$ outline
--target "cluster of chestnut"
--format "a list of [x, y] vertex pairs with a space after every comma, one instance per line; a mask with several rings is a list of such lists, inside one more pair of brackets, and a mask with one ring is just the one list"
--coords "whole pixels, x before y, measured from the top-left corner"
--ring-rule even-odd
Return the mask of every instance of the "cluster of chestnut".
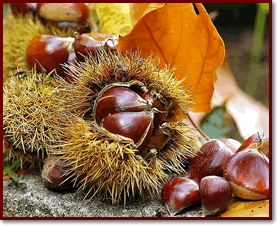
[[30, 41], [25, 54], [27, 68], [31, 69], [35, 66], [36, 71], [41, 71], [46, 73], [50, 73], [54, 69], [56, 69], [56, 73], [64, 78], [66, 81], [71, 82], [72, 78], [70, 74], [63, 69], [63, 64], [70, 61], [73, 65], [77, 61], [81, 62], [85, 60], [89, 55], [95, 56], [97, 51], [102, 49], [106, 51], [116, 51], [117, 46], [118, 42], [116, 37], [110, 34], [88, 33], [84, 33], [82, 34], [78, 34], [74, 37], [69, 37], [65, 38], [59, 37], [52, 35], [46, 34], [42, 34], [38, 35]]
[[162, 198], [169, 212], [174, 215], [186, 208], [193, 205], [201, 203], [203, 216], [207, 216], [219, 214], [225, 211], [228, 207], [233, 195], [239, 198], [249, 200], [269, 199], [269, 139], [256, 133], [243, 142], [242, 146], [238, 141], [231, 139], [213, 139], [202, 145], [198, 154], [193, 160], [188, 170], [188, 174], [184, 177], [176, 177], [166, 183], [163, 187], [161, 192]]
[[[93, 110], [93, 118], [100, 127], [104, 130], [108, 130], [108, 132], [118, 136], [122, 139], [131, 139], [137, 149], [137, 153], [143, 157], [146, 157], [147, 148], [161, 149], [168, 140], [168, 136], [166, 132], [167, 125], [164, 123], [167, 115], [167, 107], [165, 107], [161, 101], [162, 97], [156, 97], [156, 93], [152, 91], [147, 91], [142, 82], [135, 80], [125, 84], [115, 83], [108, 85], [100, 92], [95, 102]], [[110, 134], [110, 138], [114, 136]]]
[[78, 29], [83, 28], [84, 31], [90, 31], [89, 20], [89, 10], [88, 3], [10, 3], [11, 10], [15, 16], [21, 15], [26, 16], [31, 14], [34, 16], [36, 16], [45, 24], [53, 25], [61, 29], [65, 28], [69, 28]]

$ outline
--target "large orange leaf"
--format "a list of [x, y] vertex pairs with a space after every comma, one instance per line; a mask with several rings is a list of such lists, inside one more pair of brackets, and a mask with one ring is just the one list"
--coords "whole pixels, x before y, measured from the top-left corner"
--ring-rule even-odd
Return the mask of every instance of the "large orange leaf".
[[123, 54], [124, 52], [139, 49], [144, 57], [148, 56], [153, 52], [153, 57], [159, 57], [161, 61], [160, 66], [168, 65], [177, 68], [174, 76], [179, 79], [187, 77], [184, 84], [186, 88], [191, 87], [187, 94], [194, 95], [194, 99], [195, 103], [192, 107], [195, 112], [209, 112], [211, 99], [214, 89], [214, 83], [216, 79], [217, 72], [223, 61], [225, 52], [224, 44], [215, 27], [211, 21], [203, 5], [199, 3], [195, 3], [200, 15], [196, 14], [192, 3], [168, 3], [167, 5], [159, 9], [149, 12], [140, 19], [128, 35], [119, 38], [119, 48]]

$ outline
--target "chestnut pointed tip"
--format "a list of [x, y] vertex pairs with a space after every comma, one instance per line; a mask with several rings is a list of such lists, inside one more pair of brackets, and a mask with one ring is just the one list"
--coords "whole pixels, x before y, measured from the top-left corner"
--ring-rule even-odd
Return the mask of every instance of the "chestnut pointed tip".
[[173, 217], [179, 212], [175, 210], [170, 208], [166, 203], [165, 205], [167, 210], [170, 215], [171, 216]]

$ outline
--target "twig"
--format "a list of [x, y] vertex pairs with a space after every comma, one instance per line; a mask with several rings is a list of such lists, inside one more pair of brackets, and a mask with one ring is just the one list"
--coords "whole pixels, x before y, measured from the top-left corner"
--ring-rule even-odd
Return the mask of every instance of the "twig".
[[186, 113], [186, 115], [190, 121], [191, 123], [202, 136], [208, 141], [211, 139], [201, 130], [199, 126], [195, 124], [193, 120], [191, 118], [189, 114], [190, 113]]

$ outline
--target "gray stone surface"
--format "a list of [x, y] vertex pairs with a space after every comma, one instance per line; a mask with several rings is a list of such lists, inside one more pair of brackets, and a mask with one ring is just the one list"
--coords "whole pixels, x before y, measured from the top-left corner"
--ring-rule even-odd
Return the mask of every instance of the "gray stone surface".
[[[164, 204], [159, 195], [152, 200], [147, 197], [145, 199], [141, 198], [136, 198], [126, 203], [126, 207], [122, 204], [113, 205], [108, 201], [98, 201], [95, 199], [84, 199], [85, 195], [85, 192], [70, 191], [71, 192], [55, 192], [45, 187], [42, 182], [39, 171], [35, 171], [34, 173], [20, 176], [19, 179], [20, 179], [18, 185], [11, 179], [3, 182], [3, 216], [6, 217], [161, 217], [170, 217]], [[184, 210], [174, 217], [201, 217], [201, 209], [198, 205]]]

